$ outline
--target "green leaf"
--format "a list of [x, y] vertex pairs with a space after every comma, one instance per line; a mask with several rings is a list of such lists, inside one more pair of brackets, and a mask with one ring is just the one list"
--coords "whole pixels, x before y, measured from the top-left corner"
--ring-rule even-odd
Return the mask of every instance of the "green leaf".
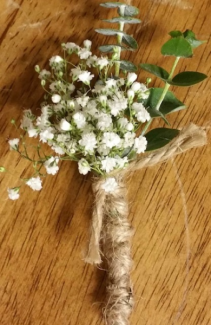
[[117, 44], [115, 45], [114, 43], [113, 45], [111, 44], [107, 45], [104, 45], [99, 47], [99, 50], [104, 53], [107, 53], [114, 52], [114, 49], [117, 48], [121, 48], [121, 52], [122, 51], [128, 50], [133, 51], [133, 49], [127, 47], [121, 46]]
[[164, 55], [174, 56], [179, 57], [192, 57], [193, 54], [192, 49], [192, 48], [189, 42], [182, 37], [176, 37], [171, 39], [164, 44], [161, 49], [161, 53]]
[[127, 34], [123, 33], [123, 35], [122, 42], [127, 45], [133, 49], [137, 49], [138, 47], [138, 45], [135, 39], [131, 36]]
[[131, 62], [130, 61], [123, 60], [119, 61], [120, 63], [120, 69], [123, 70], [132, 72], [136, 72], [137, 70], [137, 66]]
[[[164, 115], [165, 115], [181, 110], [186, 108], [186, 106], [180, 101], [179, 101], [171, 91], [167, 91], [167, 92], [161, 104], [160, 109], [159, 111]], [[148, 111], [152, 117], [151, 110], [155, 110], [157, 104], [163, 92], [163, 88], [150, 88], [150, 94], [148, 98], [145, 102], [144, 105], [145, 107], [149, 107]]]
[[167, 80], [169, 76], [169, 73], [164, 69], [156, 65], [148, 64], [140, 64], [140, 67], [146, 71], [151, 73], [156, 76], [162, 79], [163, 80]]
[[166, 124], [170, 126], [170, 124], [163, 113], [162, 112], [155, 109], [149, 108], [148, 107], [148, 111], [151, 117], [154, 118], [159, 117], [163, 119]]
[[103, 35], [108, 35], [112, 36], [117, 35], [121, 33], [123, 33], [118, 30], [119, 29], [95, 29], [96, 32]]
[[158, 149], [166, 145], [167, 144], [174, 138], [178, 135], [180, 131], [176, 129], [158, 128], [156, 129], [154, 129], [148, 132], [145, 136], [148, 142], [146, 151], [149, 151]]
[[125, 17], [116, 17], [112, 19], [106, 19], [102, 21], [113, 23], [119, 23], [121, 22], [131, 24], [136, 24], [141, 22], [141, 20], [135, 18], [127, 17], [123, 16]]
[[125, 3], [117, 2], [104, 2], [106, 3], [101, 3], [100, 6], [108, 8], [115, 8], [123, 6], [125, 6]]
[[181, 36], [183, 36], [183, 33], [180, 31], [177, 30], [169, 32], [169, 35], [173, 38]]
[[169, 84], [179, 86], [190, 86], [198, 83], [202, 81], [207, 77], [205, 74], [197, 72], [191, 71], [185, 71], [176, 75], [172, 80], [168, 81]]
[[[130, 17], [134, 16], [139, 14], [139, 9], [133, 6], [127, 5], [126, 5], [124, 9], [124, 14], [123, 16]], [[121, 17], [122, 15], [121, 12], [121, 8], [118, 8], [118, 13]]]
[[137, 49], [138, 45], [135, 39], [129, 35], [123, 32], [118, 30], [119, 29], [95, 29], [96, 32], [103, 35], [108, 35], [112, 36], [117, 35], [122, 35], [122, 42], [129, 46], [130, 47], [134, 49]]
[[201, 41], [196, 39], [195, 36], [194, 32], [193, 32], [190, 30], [186, 30], [183, 34], [184, 38], [189, 42], [192, 48], [196, 48], [202, 44], [206, 42], [207, 41]]

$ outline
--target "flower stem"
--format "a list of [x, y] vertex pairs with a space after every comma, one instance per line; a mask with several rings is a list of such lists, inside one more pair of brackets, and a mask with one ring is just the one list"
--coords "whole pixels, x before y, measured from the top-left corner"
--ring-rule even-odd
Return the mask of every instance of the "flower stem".
[[[121, 54], [121, 46], [120, 48], [122, 41], [123, 36], [120, 32], [117, 36], [117, 44], [119, 45], [117, 54], [116, 59], [118, 61], [120, 60]], [[120, 62], [115, 62], [115, 77], [119, 77], [120, 67]], [[124, 16], [125, 6], [121, 6], [120, 9], [120, 16]], [[119, 29], [122, 33], [124, 29], [124, 22], [120, 22], [119, 25]]]
[[[155, 110], [157, 110], [159, 111], [161, 105], [170, 86], [171, 85], [167, 82], [166, 81], [165, 88], [164, 86], [163, 91], [161, 95], [155, 108]], [[170, 72], [168, 80], [171, 80], [176, 67], [179, 61], [180, 57], [176, 57], [175, 61]], [[145, 126], [141, 134], [142, 136], [144, 135], [151, 124], [153, 120], [154, 119], [150, 119]]]

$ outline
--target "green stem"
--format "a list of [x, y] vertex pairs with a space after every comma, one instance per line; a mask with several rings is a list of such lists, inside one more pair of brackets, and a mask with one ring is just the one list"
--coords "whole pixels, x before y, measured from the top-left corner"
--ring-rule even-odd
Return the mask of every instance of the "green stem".
[[[115, 62], [115, 77], [119, 77], [120, 68], [120, 64], [119, 62]], [[123, 36], [122, 34], [118, 34], [117, 37], [117, 44], [120, 46], [121, 46]], [[116, 60], [119, 61], [121, 56], [121, 48], [122, 47], [118, 47], [118, 50]], [[120, 16], [124, 16], [125, 6], [121, 6], [120, 9]], [[120, 22], [119, 25], [119, 29], [122, 33], [124, 29], [124, 22]]]
[[[159, 111], [161, 105], [170, 86], [171, 85], [167, 82], [166, 81], [165, 88], [164, 86], [163, 91], [161, 95], [155, 108], [155, 110], [157, 110]], [[171, 80], [176, 67], [179, 61], [180, 57], [176, 57], [176, 58], [173, 65], [171, 70], [169, 76], [168, 80]], [[143, 136], [144, 135], [151, 124], [153, 120], [154, 119], [152, 119], [148, 121], [143, 130], [141, 135]]]

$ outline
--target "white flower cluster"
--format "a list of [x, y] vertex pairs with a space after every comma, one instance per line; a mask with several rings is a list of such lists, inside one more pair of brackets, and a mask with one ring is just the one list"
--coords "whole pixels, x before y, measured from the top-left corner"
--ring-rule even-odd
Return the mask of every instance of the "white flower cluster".
[[[21, 124], [21, 128], [27, 131], [29, 137], [39, 137], [40, 141], [49, 145], [56, 154], [45, 161], [44, 166], [48, 174], [56, 174], [59, 169], [58, 164], [61, 155], [65, 155], [78, 162], [79, 172], [84, 175], [91, 170], [104, 176], [116, 169], [124, 168], [129, 162], [132, 156], [145, 152], [148, 140], [143, 136], [137, 136], [136, 132], [142, 123], [148, 122], [151, 118], [143, 103], [149, 97], [149, 91], [145, 85], [136, 81], [137, 75], [132, 72], [127, 73], [125, 78], [118, 78], [109, 77], [109, 73], [112, 69], [114, 62], [106, 57], [98, 57], [91, 52], [91, 41], [86, 40], [82, 48], [74, 43], [68, 43], [61, 45], [66, 52], [66, 57], [73, 55], [79, 56], [79, 62], [77, 66], [71, 65], [70, 60], [57, 56], [52, 57], [49, 62], [51, 71], [37, 69], [42, 86], [48, 86], [48, 90], [45, 96], [46, 101], [42, 104], [40, 116], [36, 117], [29, 109], [24, 111], [24, 115]], [[9, 141], [11, 149], [17, 150], [20, 139], [14, 139]], [[33, 179], [31, 179], [32, 184], [26, 183], [36, 190], [41, 187], [41, 183], [33, 186]], [[95, 68], [97, 73], [93, 74]]]

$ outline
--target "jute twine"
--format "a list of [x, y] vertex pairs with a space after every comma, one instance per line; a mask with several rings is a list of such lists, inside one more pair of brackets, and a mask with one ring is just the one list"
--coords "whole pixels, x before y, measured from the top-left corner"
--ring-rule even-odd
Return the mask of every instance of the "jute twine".
[[120, 171], [109, 174], [107, 177], [115, 177], [118, 184], [117, 188], [111, 193], [106, 193], [102, 188], [105, 178], [95, 178], [93, 184], [93, 190], [95, 197], [95, 205], [93, 210], [93, 214], [91, 228], [91, 235], [88, 252], [85, 261], [92, 264], [100, 264], [102, 255], [107, 263], [108, 272], [106, 289], [107, 293], [107, 302], [104, 311], [106, 325], [128, 325], [130, 316], [133, 306], [133, 297], [130, 278], [130, 273], [132, 264], [131, 253], [131, 239], [133, 231], [128, 220], [128, 204], [126, 196], [126, 187], [124, 181], [126, 175], [130, 172], [146, 167], [152, 166], [167, 160], [192, 148], [202, 146], [206, 144], [206, 133], [203, 128], [192, 124], [180, 131], [180, 134], [166, 146], [149, 154], [145, 154], [129, 164], [128, 167]]

